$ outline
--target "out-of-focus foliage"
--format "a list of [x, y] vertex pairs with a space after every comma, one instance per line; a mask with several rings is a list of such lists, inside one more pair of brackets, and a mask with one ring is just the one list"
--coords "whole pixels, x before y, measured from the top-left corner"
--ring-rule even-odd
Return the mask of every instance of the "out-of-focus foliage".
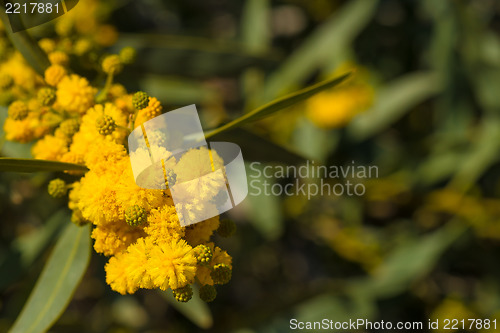
[[[200, 108], [205, 128], [218, 128], [266, 103], [328, 77], [346, 63], [369, 73], [362, 83], [374, 89], [371, 103], [354, 103], [357, 93], [341, 94], [342, 85], [326, 93], [319, 102], [345, 120], [332, 127], [310, 118], [315, 103], [302, 102], [242, 128], [216, 135], [212, 138], [240, 144], [248, 167], [249, 180], [259, 179], [249, 163], [261, 160], [261, 169], [279, 160], [285, 165], [299, 165], [309, 159], [325, 165], [361, 165], [378, 167], [378, 177], [362, 180], [367, 192], [361, 196], [250, 195], [243, 206], [229, 213], [239, 226], [235, 237], [217, 240], [233, 257], [233, 279], [209, 306], [172, 303], [161, 293], [143, 292], [124, 297], [113, 294], [104, 284], [103, 258], [95, 254], [72, 302], [52, 330], [58, 332], [144, 331], [161, 332], [197, 331], [200, 326], [214, 332], [288, 332], [290, 319], [317, 321], [326, 318], [338, 321], [361, 318], [389, 321], [423, 321], [439, 318], [485, 318], [500, 320], [500, 272], [496, 263], [500, 255], [500, 98], [500, 7], [495, 0], [475, 1], [322, 0], [154, 1], [109, 2], [110, 21], [121, 32], [117, 44], [109, 49], [110, 54], [130, 45], [138, 49], [137, 62], [120, 76], [120, 82], [130, 90], [145, 90], [158, 97], [168, 110], [195, 102]], [[0, 332], [11, 327], [43, 267], [42, 261], [62, 226], [59, 210], [63, 203], [47, 197], [43, 190], [50, 176], [45, 174], [21, 175], [0, 172], [0, 288]], [[1, 156], [29, 158], [29, 144], [2, 143]], [[284, 186], [296, 179], [278, 178], [267, 181]], [[43, 26], [32, 31], [36, 38], [43, 36]], [[320, 179], [302, 179], [307, 184], [319, 184]], [[7, 110], [1, 109], [2, 124]]]

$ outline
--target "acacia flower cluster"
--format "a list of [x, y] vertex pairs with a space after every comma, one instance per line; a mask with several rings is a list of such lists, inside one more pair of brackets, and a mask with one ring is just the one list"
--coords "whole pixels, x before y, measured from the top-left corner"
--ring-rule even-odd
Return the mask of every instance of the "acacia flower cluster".
[[[227, 283], [231, 277], [231, 256], [212, 242], [211, 237], [220, 228], [220, 236], [230, 236], [234, 231], [234, 225], [226, 220], [221, 224], [218, 216], [186, 227], [180, 225], [178, 214], [192, 215], [199, 207], [195, 204], [184, 207], [181, 213], [176, 211], [169, 189], [145, 189], [138, 186], [134, 180], [127, 143], [127, 138], [131, 131], [145, 122], [163, 113], [163, 107], [159, 100], [143, 92], [129, 94], [123, 85], [113, 83], [114, 79], [135, 57], [135, 51], [128, 47], [119, 53], [98, 58], [99, 47], [107, 44], [111, 40], [70, 39], [69, 31], [89, 28], [78, 24], [81, 19], [73, 14], [56, 25], [57, 38], [40, 40], [40, 44], [51, 63], [42, 77], [30, 68], [20, 54], [9, 46], [4, 37], [0, 38], [0, 45], [8, 52], [0, 52], [0, 104], [8, 104], [8, 116], [3, 126], [8, 140], [20, 142], [33, 142], [32, 153], [34, 158], [79, 164], [88, 168], [89, 172], [67, 171], [76, 180], [69, 184], [60, 179], [51, 180], [48, 193], [57, 198], [68, 196], [73, 223], [80, 225], [91, 224], [95, 251], [110, 258], [106, 266], [106, 280], [112, 289], [122, 294], [135, 293], [139, 288], [171, 290], [178, 301], [187, 302], [192, 296], [191, 284], [200, 284], [200, 297], [206, 301], [212, 301], [216, 294], [214, 285]], [[206, 170], [199, 170], [195, 162], [207, 155], [207, 148], [197, 148], [169, 160], [171, 172], [163, 178], [170, 184], [185, 179], [193, 179]], [[98, 69], [98, 75], [106, 78], [104, 86], [97, 86], [71, 69], [74, 61]], [[197, 183], [197, 187], [188, 190], [216, 197], [218, 190], [207, 184]], [[108, 29], [96, 24], [94, 30]], [[221, 159], [213, 152], [214, 163]]]

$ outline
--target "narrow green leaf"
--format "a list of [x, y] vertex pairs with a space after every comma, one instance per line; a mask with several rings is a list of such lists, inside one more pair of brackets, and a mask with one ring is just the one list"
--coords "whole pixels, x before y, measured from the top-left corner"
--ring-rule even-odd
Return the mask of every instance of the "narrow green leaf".
[[346, 48], [349, 48], [353, 40], [362, 30], [370, 20], [378, 4], [378, 0], [356, 0], [352, 1], [348, 1], [334, 16], [321, 26], [292, 54], [287, 58], [276, 72], [271, 75], [264, 89], [265, 94], [264, 99], [266, 101], [270, 100], [294, 87], [298, 86], [318, 69], [322, 68], [325, 63], [337, 58], [339, 52], [344, 52]]
[[465, 154], [451, 150], [446, 152], [435, 153], [431, 155], [419, 165], [414, 174], [413, 182], [414, 186], [422, 186], [426, 187], [445, 180], [453, 175], [462, 164], [462, 161], [466, 161]]
[[189, 302], [185, 303], [178, 302], [173, 296], [171, 290], [165, 291], [160, 291], [160, 295], [173, 307], [179, 312], [192, 322], [199, 327], [203, 329], [208, 329], [212, 327], [213, 321], [212, 314], [208, 305], [198, 297], [198, 288], [195, 286], [193, 286], [193, 297]]
[[206, 138], [210, 138], [226, 130], [246, 124], [272, 114], [283, 109], [306, 99], [322, 91], [333, 87], [343, 82], [346, 78], [350, 76], [350, 72], [341, 76], [332, 79], [326, 80], [275, 100], [247, 113], [240, 117], [218, 128], [206, 133]]
[[[6, 140], [2, 146], [0, 150], [1, 156], [12, 158], [19, 158], [30, 159], [32, 156], [31, 152], [33, 143], [21, 143], [13, 141], [8, 141]], [[1, 171], [1, 165], [0, 168]]]
[[294, 314], [293, 318], [303, 322], [311, 322], [320, 321], [324, 318], [330, 318], [334, 313], [336, 322], [350, 321], [350, 319], [357, 318], [371, 318], [376, 312], [376, 304], [372, 299], [366, 298], [362, 298], [358, 299], [353, 297], [349, 298], [329, 293], [327, 294], [323, 294], [304, 301], [294, 308]]
[[219, 133], [211, 138], [214, 141], [227, 141], [237, 144], [242, 150], [244, 159], [247, 161], [269, 162], [282, 163], [289, 165], [295, 165], [307, 162], [306, 158], [295, 152], [268, 140], [252, 132], [242, 129], [231, 129], [227, 131]]
[[35, 260], [48, 245], [51, 240], [60, 233], [62, 227], [69, 222], [71, 218], [71, 214], [68, 208], [62, 208], [49, 218], [42, 228], [39, 229], [24, 236], [17, 238], [14, 242], [14, 247], [19, 250], [21, 255], [20, 258], [21, 263], [26, 267], [32, 264]]
[[340, 132], [323, 129], [321, 129], [314, 125], [310, 120], [305, 117], [303, 117], [297, 124], [293, 134], [293, 147], [300, 153], [308, 158], [324, 162], [328, 155], [334, 150], [335, 150], [340, 141], [341, 136]]
[[[6, 33], [16, 49], [20, 52], [33, 69], [42, 76], [44, 75], [44, 71], [50, 66], [50, 62], [47, 56], [39, 46], [37, 42], [30, 36], [26, 30], [23, 30], [15, 33], [14, 34], [10, 28], [9, 18], [5, 12], [5, 7], [0, 5], [0, 19], [6, 28]], [[16, 16], [13, 17], [18, 19]]]
[[51, 327], [64, 311], [70, 301], [86, 270], [89, 262], [91, 245], [90, 238], [90, 226], [79, 227], [69, 222], [64, 232], [59, 239], [34, 288], [26, 304], [9, 332], [12, 333], [34, 333], [45, 332]]
[[88, 171], [88, 169], [84, 166], [76, 164], [45, 160], [33, 159], [9, 158], [0, 158], [0, 172], [18, 172], [27, 173], [45, 171], [58, 171], [73, 170]]
[[160, 100], [169, 101], [170, 104], [176, 104], [183, 105], [197, 103], [203, 103], [212, 98], [216, 98], [217, 92], [213, 89], [202, 83], [198, 80], [190, 80], [185, 78], [171, 77], [160, 75], [148, 74], [144, 75], [143, 73], [141, 74], [130, 78], [135, 82], [139, 82], [141, 90], [147, 91], [150, 96], [154, 96]]
[[249, 194], [244, 203], [243, 207], [249, 217], [250, 221], [257, 230], [267, 239], [276, 239], [280, 237], [284, 230], [284, 220], [281, 201], [279, 196], [272, 195], [271, 188], [276, 182], [275, 178], [265, 177], [263, 170], [264, 165], [250, 163], [247, 167], [247, 175], [249, 179]]
[[[9, 250], [5, 260], [0, 265], [0, 289], [2, 289], [10, 284], [20, 278], [23, 273], [44, 253], [47, 248], [61, 231], [61, 226], [68, 222], [70, 218], [69, 210], [66, 208], [58, 211], [53, 215], [39, 228], [25, 235], [21, 236], [14, 240]], [[8, 218], [5, 222], [9, 222]]]
[[140, 74], [149, 73], [160, 75], [178, 75], [184, 77], [204, 77], [216, 75], [230, 75], [240, 73], [247, 68], [253, 66], [269, 68], [276, 65], [281, 58], [274, 52], [256, 55], [246, 51], [245, 47], [242, 43], [224, 40], [216, 40], [207, 38], [158, 34], [121, 34], [120, 38], [110, 51], [115, 52], [126, 46], [134, 47], [137, 51], [137, 57], [142, 60], [130, 66], [130, 70], [134, 71]]
[[390, 256], [386, 260], [374, 273], [372, 277], [353, 282], [351, 289], [356, 289], [360, 292], [380, 298], [394, 296], [406, 290], [414, 281], [425, 276], [435, 265], [444, 252], [467, 228], [457, 220], [452, 220], [445, 226], [429, 235], [417, 238], [412, 241], [405, 243], [391, 252]]
[[498, 129], [500, 125], [500, 119], [495, 116], [485, 116], [477, 131], [479, 136], [470, 149], [458, 163], [456, 172], [450, 184], [465, 191], [477, 183], [477, 181], [486, 170], [499, 160], [500, 140], [500, 132]]
[[242, 43], [246, 46], [246, 50], [252, 53], [259, 54], [263, 53], [268, 49], [270, 38], [270, 7], [269, 0], [246, 0], [243, 15], [241, 29], [242, 27]]
[[442, 89], [442, 82], [439, 75], [431, 71], [429, 72], [419, 72], [408, 74], [401, 78], [395, 80], [378, 91], [375, 104], [371, 109], [355, 118], [348, 127], [348, 134], [353, 138], [357, 140], [364, 140], [388, 127], [402, 116], [414, 106], [439, 93]]

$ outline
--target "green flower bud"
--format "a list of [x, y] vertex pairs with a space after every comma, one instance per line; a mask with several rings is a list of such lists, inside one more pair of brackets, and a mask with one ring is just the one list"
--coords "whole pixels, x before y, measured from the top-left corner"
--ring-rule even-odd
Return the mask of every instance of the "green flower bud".
[[80, 125], [80, 123], [78, 119], [68, 119], [66, 120], [65, 120], [61, 123], [56, 131], [56, 136], [63, 138], [71, 138], [78, 132]]
[[200, 287], [199, 291], [199, 295], [202, 300], [208, 303], [208, 302], [212, 302], [216, 297], [217, 296], [217, 292], [215, 287], [211, 285], [204, 285]]
[[147, 107], [149, 103], [149, 96], [147, 93], [140, 91], [134, 94], [132, 99], [133, 105], [137, 110], [141, 110]]
[[27, 106], [24, 102], [20, 101], [13, 101], [15, 102], [11, 103], [8, 109], [8, 116], [14, 120], [21, 120], [25, 119], [28, 115], [29, 110]]
[[91, 51], [93, 46], [92, 41], [88, 39], [83, 38], [81, 39], [80, 39], [75, 42], [73, 50], [76, 55], [81, 56], [85, 55], [86, 54]]
[[131, 47], [124, 47], [120, 52], [119, 56], [121, 60], [124, 64], [131, 64], [135, 62], [136, 56], [137, 53], [135, 49]]
[[198, 264], [204, 265], [208, 265], [212, 259], [213, 255], [212, 251], [211, 250], [208, 246], [202, 244], [200, 245], [199, 245], [194, 248], [195, 256], [198, 260]]
[[55, 102], [56, 98], [56, 90], [53, 88], [45, 87], [47, 88], [41, 88], [38, 92], [38, 99], [39, 103], [43, 106], [50, 106]]
[[123, 64], [119, 56], [117, 55], [110, 55], [105, 57], [102, 63], [102, 67], [103, 71], [107, 74], [115, 75], [120, 73], [123, 69]]
[[182, 302], [187, 302], [192, 298], [193, 292], [193, 291], [190, 285], [189, 285], [184, 286], [184, 287], [173, 290], [172, 291], [174, 297], [177, 301]]
[[0, 88], [0, 105], [7, 105], [11, 103], [15, 98], [11, 91], [2, 91]]
[[96, 121], [96, 126], [99, 133], [99, 134], [103, 135], [103, 136], [112, 134], [116, 128], [117, 127], [115, 122], [113, 118], [112, 117], [107, 115], [103, 115], [103, 116], [98, 118]]
[[218, 264], [213, 267], [213, 271], [211, 272], [211, 276], [215, 284], [225, 284], [229, 282], [231, 278], [232, 274], [232, 270], [231, 269], [228, 265], [224, 264]]
[[9, 89], [12, 85], [13, 84], [13, 80], [11, 76], [6, 74], [2, 74], [4, 75], [0, 75], [0, 89], [3, 90]]
[[147, 220], [147, 213], [145, 209], [144, 208], [137, 205], [135, 205], [127, 208], [125, 212], [125, 219], [127, 223], [131, 226], [137, 226], [143, 223]]
[[60, 198], [65, 196], [67, 192], [67, 186], [64, 180], [60, 179], [55, 179], [51, 181], [50, 182], [48, 186], [48, 191], [49, 195], [55, 198]]

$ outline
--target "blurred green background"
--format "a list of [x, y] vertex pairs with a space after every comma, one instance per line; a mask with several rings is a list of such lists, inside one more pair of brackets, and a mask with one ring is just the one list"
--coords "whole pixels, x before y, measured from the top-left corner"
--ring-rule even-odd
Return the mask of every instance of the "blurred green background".
[[[51, 332], [198, 332], [289, 332], [289, 320], [316, 321], [325, 318], [337, 321], [361, 318], [377, 321], [420, 321], [426, 323], [428, 319], [463, 318], [500, 319], [500, 168], [500, 2], [493, 0], [378, 0], [335, 1], [331, 0], [229, 0], [181, 1], [139, 0], [108, 3], [109, 20], [120, 32], [120, 38], [110, 52], [132, 45], [138, 52], [137, 62], [116, 79], [130, 91], [143, 90], [162, 101], [165, 110], [196, 103], [206, 129], [213, 128], [273, 99], [328, 77], [347, 64], [374, 91], [371, 106], [354, 114], [338, 126], [325, 126], [311, 118], [313, 102], [297, 104], [267, 119], [214, 138], [240, 144], [246, 162], [259, 161], [265, 165], [299, 165], [308, 159], [327, 165], [361, 165], [378, 167], [380, 177], [362, 181], [366, 188], [365, 196], [270, 196], [249, 196], [241, 206], [227, 214], [238, 223], [238, 232], [232, 238], [215, 240], [234, 257], [232, 282], [218, 289], [218, 298], [207, 307], [193, 302], [173, 306], [154, 291], [142, 290], [129, 297], [112, 292], [103, 279], [105, 258], [94, 253], [89, 269], [68, 308]], [[50, 174], [23, 175], [0, 173], [0, 331], [6, 331], [14, 321], [40, 273], [55, 238], [69, 218], [64, 202], [50, 198], [45, 190]], [[29, 146], [4, 141], [1, 151], [2, 156], [30, 157]], [[338, 99], [346, 96], [334, 93], [323, 101], [327, 111], [353, 112]], [[283, 186], [295, 180], [282, 178], [274, 180]], [[43, 35], [43, 29], [34, 30], [35, 35]], [[256, 176], [249, 167], [247, 176]]]

